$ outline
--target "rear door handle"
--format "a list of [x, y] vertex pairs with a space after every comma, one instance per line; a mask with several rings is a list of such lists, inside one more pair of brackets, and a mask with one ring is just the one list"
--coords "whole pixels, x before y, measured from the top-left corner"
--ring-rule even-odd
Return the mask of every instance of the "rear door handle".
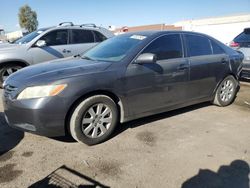
[[222, 64], [225, 64], [229, 61], [225, 58], [222, 58], [221, 61]]

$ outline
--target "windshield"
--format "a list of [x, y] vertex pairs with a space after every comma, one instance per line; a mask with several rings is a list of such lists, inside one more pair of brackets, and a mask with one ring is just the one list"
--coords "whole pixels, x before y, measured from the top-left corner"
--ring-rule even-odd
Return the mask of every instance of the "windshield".
[[146, 36], [138, 35], [134, 35], [130, 34], [132, 35], [122, 35], [111, 38], [101, 43], [95, 47], [91, 49], [84, 54], [83, 54], [82, 58], [91, 59], [89, 60], [104, 61], [117, 62], [122, 60], [129, 52], [131, 50], [134, 48], [146, 38]]
[[45, 31], [44, 29], [39, 29], [41, 30], [34, 31], [17, 40], [12, 43], [19, 44], [25, 44], [29, 42], [39, 35]]

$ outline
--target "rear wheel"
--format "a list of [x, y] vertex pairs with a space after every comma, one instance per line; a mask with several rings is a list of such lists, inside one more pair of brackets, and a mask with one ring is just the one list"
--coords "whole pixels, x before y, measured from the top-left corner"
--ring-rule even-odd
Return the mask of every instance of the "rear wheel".
[[6, 65], [1, 68], [0, 73], [0, 87], [2, 87], [3, 82], [12, 74], [17, 71], [21, 69], [22, 68], [23, 68], [22, 66], [13, 64], [8, 64], [10, 65]]
[[215, 97], [213, 102], [215, 105], [222, 106], [226, 106], [232, 103], [234, 100], [236, 96], [237, 90], [237, 86], [238, 86], [237, 82], [234, 77], [230, 75], [231, 76], [226, 77], [220, 84], [216, 91]]
[[71, 134], [73, 138], [79, 142], [82, 142], [88, 145], [92, 145], [100, 143], [108, 139], [113, 132], [116, 126], [118, 119], [118, 115], [117, 106], [112, 99], [107, 96], [103, 95], [98, 95], [87, 98], [83, 101], [76, 107], [71, 116], [70, 121], [69, 129]]

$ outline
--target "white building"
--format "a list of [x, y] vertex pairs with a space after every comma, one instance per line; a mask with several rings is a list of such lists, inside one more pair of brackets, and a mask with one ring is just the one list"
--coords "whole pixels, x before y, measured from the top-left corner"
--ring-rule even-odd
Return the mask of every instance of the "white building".
[[7, 38], [7, 40], [11, 41], [21, 37], [23, 36], [23, 32], [20, 30], [12, 32], [10, 32], [5, 34], [5, 35]]
[[221, 17], [217, 17], [202, 19], [193, 20], [181, 21], [174, 24], [176, 26], [181, 26], [183, 30], [189, 31], [193, 31], [207, 34], [217, 39], [226, 44], [227, 44], [235, 38], [233, 37], [235, 37], [242, 32], [244, 28], [250, 28], [250, 14], [244, 14], [240, 15], [237, 15]]

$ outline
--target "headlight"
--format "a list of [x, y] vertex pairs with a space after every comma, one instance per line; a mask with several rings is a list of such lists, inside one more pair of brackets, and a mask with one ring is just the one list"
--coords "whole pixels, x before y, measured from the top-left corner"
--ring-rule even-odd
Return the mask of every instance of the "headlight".
[[39, 98], [43, 97], [54, 96], [58, 94], [62, 91], [67, 87], [67, 84], [62, 84], [60, 85], [52, 85], [38, 86], [28, 87], [23, 90], [18, 96], [17, 99], [24, 99]]

